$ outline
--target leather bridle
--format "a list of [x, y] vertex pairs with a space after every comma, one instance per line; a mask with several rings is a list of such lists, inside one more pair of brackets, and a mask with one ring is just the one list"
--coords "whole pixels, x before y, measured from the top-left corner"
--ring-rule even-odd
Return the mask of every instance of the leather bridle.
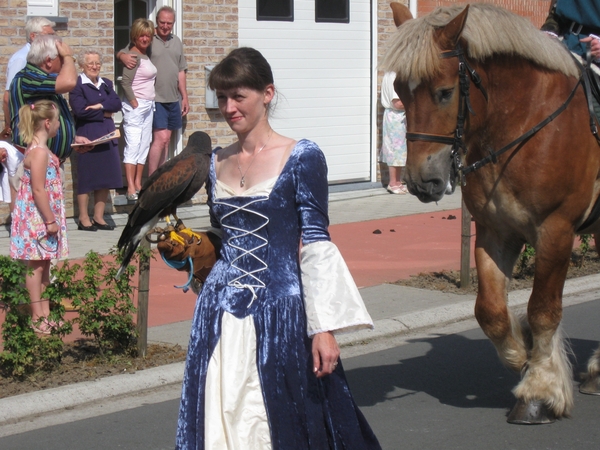
[[466, 185], [465, 177], [468, 173], [473, 172], [491, 162], [496, 163], [500, 155], [532, 136], [562, 113], [571, 101], [575, 94], [577, 88], [582, 82], [580, 78], [568, 97], [560, 107], [544, 120], [519, 137], [497, 151], [490, 150], [489, 155], [470, 165], [464, 166], [462, 162], [462, 157], [466, 157], [467, 149], [464, 140], [464, 127], [468, 111], [475, 116], [470, 101], [470, 84], [471, 80], [482, 93], [487, 102], [488, 98], [487, 93], [481, 82], [481, 78], [467, 61], [462, 47], [458, 43], [454, 50], [445, 51], [440, 54], [441, 58], [457, 57], [459, 61], [458, 73], [459, 77], [459, 102], [456, 128], [453, 136], [423, 133], [406, 132], [406, 140], [415, 140], [452, 145], [450, 156], [452, 160], [451, 173], [451, 182], [453, 190], [460, 172], [462, 186]]

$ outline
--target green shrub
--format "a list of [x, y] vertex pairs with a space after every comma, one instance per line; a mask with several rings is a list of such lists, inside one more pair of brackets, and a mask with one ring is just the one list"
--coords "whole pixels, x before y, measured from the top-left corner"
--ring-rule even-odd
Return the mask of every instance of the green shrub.
[[589, 251], [591, 248], [590, 243], [592, 239], [592, 235], [590, 234], [579, 235], [580, 242], [580, 246], [579, 246], [581, 253], [580, 267], [581, 265], [582, 267], [584, 263], [587, 255], [588, 255]]
[[133, 303], [133, 287], [131, 283], [131, 279], [136, 270], [131, 264], [119, 279], [115, 281], [115, 277], [119, 264], [118, 258], [103, 260], [97, 253], [91, 251], [86, 255], [83, 265], [83, 278], [77, 280], [77, 295], [72, 298], [73, 306], [79, 309], [79, 317], [74, 319], [83, 335], [92, 338], [98, 346], [101, 355], [106, 356], [118, 354], [135, 354], [137, 333], [133, 317], [135, 310]]
[[[4, 256], [0, 256], [0, 301], [6, 309], [6, 316], [2, 329], [3, 345], [4, 349], [0, 354], [0, 367], [3, 373], [16, 378], [22, 378], [39, 370], [53, 370], [60, 362], [63, 349], [62, 337], [69, 328], [67, 324], [54, 328], [49, 336], [39, 337], [31, 327], [31, 319], [29, 311], [30, 297], [25, 285], [25, 278], [28, 269], [24, 264]], [[49, 320], [60, 320], [61, 314], [60, 310], [51, 312]]]
[[[515, 277], [524, 276], [528, 270], [533, 274], [535, 263], [535, 249], [526, 243], [518, 259], [515, 273], [514, 274]], [[579, 236], [580, 243], [579, 248], [581, 253], [579, 257], [572, 255], [571, 260], [573, 264], [580, 267], [583, 266], [591, 248], [590, 244], [592, 240], [592, 234], [584, 234]]]
[[518, 259], [516, 271], [515, 276], [524, 275], [526, 270], [530, 264], [533, 264], [535, 260], [535, 250], [530, 244], [526, 243]]
[[[121, 259], [113, 252], [114, 258], [103, 259], [95, 252], [91, 251], [86, 256], [82, 264], [72, 264], [65, 260], [60, 267], [54, 266], [51, 270], [52, 283], [43, 291], [43, 298], [49, 299], [51, 312], [48, 319], [57, 323], [50, 335], [39, 336], [33, 331], [29, 308], [30, 298], [25, 286], [26, 266], [7, 257], [0, 256], [0, 305], [6, 307], [6, 318], [2, 326], [3, 350], [0, 354], [0, 368], [4, 374], [20, 379], [39, 370], [52, 370], [60, 364], [64, 347], [62, 338], [72, 332], [73, 324], [77, 323], [82, 334], [91, 338], [97, 346], [101, 356], [108, 357], [119, 355], [135, 355], [137, 332], [133, 317], [134, 312], [132, 277], [137, 269], [131, 264], [118, 280], [114, 280]], [[64, 319], [65, 310], [62, 300], [69, 300], [79, 313], [71, 322]], [[148, 262], [151, 255], [148, 251], [137, 251], [136, 258]]]

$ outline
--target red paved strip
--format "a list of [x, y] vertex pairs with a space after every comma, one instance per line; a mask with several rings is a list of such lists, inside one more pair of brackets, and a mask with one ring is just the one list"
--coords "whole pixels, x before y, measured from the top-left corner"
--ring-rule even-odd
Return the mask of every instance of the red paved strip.
[[[341, 251], [356, 282], [359, 287], [367, 287], [394, 281], [424, 272], [447, 270], [458, 270], [460, 266], [460, 236], [461, 232], [460, 209], [442, 212], [430, 213], [330, 226], [330, 231], [333, 241]], [[187, 274], [168, 267], [156, 252], [156, 259], [151, 261], [150, 287], [148, 325], [152, 327], [191, 319], [194, 311], [196, 296], [191, 290], [186, 293], [172, 286], [184, 284], [187, 280]], [[381, 234], [374, 234], [374, 230], [380, 230]], [[471, 265], [474, 266], [474, 258], [471, 256]], [[137, 275], [133, 281], [137, 287]], [[4, 320], [0, 311], [0, 323]], [[67, 340], [71, 340], [78, 335], [73, 335]], [[457, 219], [448, 219], [452, 215]], [[67, 318], [72, 318], [73, 312]]]
[[[442, 212], [429, 213], [331, 226], [330, 231], [333, 241], [340, 249], [358, 286], [362, 288], [395, 281], [425, 272], [460, 269], [461, 210], [454, 210]], [[473, 251], [475, 238], [472, 237], [471, 252], [471, 266], [474, 267]], [[476, 226], [472, 223], [472, 236]], [[382, 234], [373, 233], [378, 229]]]
[[[460, 266], [460, 241], [461, 229], [460, 210], [453, 210], [346, 224], [332, 225], [330, 229], [332, 240], [341, 251], [356, 282], [359, 287], [367, 287], [394, 281], [424, 272], [444, 270], [458, 270]], [[191, 319], [193, 313], [196, 297], [191, 290], [186, 294], [172, 286], [184, 284], [187, 280], [187, 274], [170, 268], [159, 257], [151, 262], [149, 313], [149, 327]], [[380, 230], [382, 234], [373, 234], [374, 230]], [[472, 255], [471, 264], [474, 268], [474, 259]], [[449, 220], [448, 216], [455, 216], [454, 220]]]

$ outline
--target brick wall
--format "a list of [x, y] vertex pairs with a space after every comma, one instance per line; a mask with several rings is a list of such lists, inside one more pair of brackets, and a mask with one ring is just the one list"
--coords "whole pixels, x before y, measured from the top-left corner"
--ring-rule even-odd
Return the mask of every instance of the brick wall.
[[[188, 66], [187, 85], [191, 111], [188, 115], [184, 137], [184, 146], [191, 132], [199, 130], [207, 131], [220, 146], [233, 141], [234, 136], [221, 116], [214, 110], [205, 110], [205, 65], [218, 63], [229, 51], [237, 46], [238, 35], [237, 0], [211, 0], [185, 1], [182, 13], [183, 27], [183, 40]], [[102, 74], [112, 79], [114, 71], [114, 0], [70, 2], [62, 0], [60, 4], [59, 16], [68, 18], [68, 23], [57, 25], [57, 32], [73, 49], [76, 54], [84, 47], [92, 47], [98, 50], [103, 56]], [[0, 10], [2, 14], [0, 18], [0, 85], [5, 86], [6, 65], [11, 55], [25, 44], [26, 0], [0, 0]], [[77, 214], [73, 181], [76, 177], [75, 156], [65, 164], [65, 200], [68, 217]], [[8, 205], [0, 203], [0, 223], [5, 223], [8, 216]], [[108, 201], [107, 212], [122, 211], [128, 207], [115, 207]], [[202, 201], [205, 195], [198, 195], [198, 201]], [[1, 110], [0, 117], [4, 120]]]
[[183, 21], [183, 42], [188, 64], [187, 84], [190, 101], [191, 111], [188, 115], [188, 124], [186, 130], [186, 135], [199, 130], [207, 132], [221, 147], [234, 141], [234, 136], [224, 120], [217, 110], [205, 109], [205, 65], [216, 65], [227, 53], [238, 46], [238, 11], [237, 0], [205, 0], [189, 2], [183, 0], [184, 4], [182, 17]]

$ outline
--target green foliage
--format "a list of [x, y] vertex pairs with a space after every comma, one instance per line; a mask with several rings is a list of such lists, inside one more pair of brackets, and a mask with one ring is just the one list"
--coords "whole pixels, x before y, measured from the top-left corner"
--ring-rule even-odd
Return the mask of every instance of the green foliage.
[[133, 259], [133, 261], [138, 260], [139, 264], [144, 265], [149, 264], [151, 258], [156, 259], [154, 256], [150, 247], [146, 247], [142, 245], [140, 245], [136, 250], [135, 255]]
[[[0, 369], [5, 375], [21, 378], [40, 370], [51, 370], [59, 366], [63, 350], [63, 337], [72, 332], [74, 322], [78, 324], [80, 332], [85, 336], [92, 338], [102, 356], [113, 358], [119, 355], [135, 355], [137, 332], [133, 317], [134, 312], [132, 277], [137, 269], [131, 264], [117, 281], [115, 277], [121, 260], [113, 251], [110, 258], [103, 258], [91, 250], [82, 264], [72, 264], [65, 260], [60, 267], [56, 266], [51, 269], [51, 284], [43, 291], [43, 297], [49, 299], [51, 310], [48, 320], [57, 323], [50, 335], [38, 336], [32, 328], [29, 305], [30, 297], [24, 283], [28, 268], [20, 262], [0, 256], [0, 307], [6, 307], [6, 316], [2, 329], [4, 350], [0, 354]], [[80, 313], [71, 321], [64, 321], [65, 309], [62, 300], [69, 300]], [[152, 253], [146, 249], [137, 252], [136, 258], [148, 264]]]
[[520, 255], [518, 259], [517, 266], [517, 274], [523, 274], [529, 265], [534, 262], [535, 258], [535, 250], [530, 244], [526, 243], [523, 250]]
[[579, 235], [580, 242], [580, 246], [579, 246], [581, 253], [581, 258], [579, 264], [582, 267], [588, 254], [590, 249], [591, 249], [590, 243], [592, 239], [592, 235], [590, 234]]
[[73, 306], [79, 309], [79, 316], [74, 320], [79, 324], [79, 329], [84, 336], [92, 337], [98, 346], [100, 353], [105, 356], [116, 354], [134, 354], [137, 334], [133, 316], [135, 309], [133, 302], [133, 288], [131, 284], [131, 278], [135, 272], [135, 267], [130, 265], [118, 280], [114, 279], [118, 269], [119, 262], [111, 259], [102, 259], [97, 253], [90, 251], [86, 256], [83, 266], [83, 277], [75, 281], [77, 294], [72, 300]]
[[[525, 274], [526, 270], [533, 273], [535, 262], [535, 249], [528, 244], [525, 244], [524, 248], [519, 257], [516, 269], [514, 276], [517, 277]], [[571, 257], [572, 264], [582, 267], [584, 264], [591, 248], [592, 236], [591, 234], [584, 234], [579, 236], [580, 243], [579, 248], [580, 252], [579, 256], [573, 253]]]
[[[62, 337], [69, 326], [59, 326], [54, 328], [51, 335], [41, 338], [33, 331], [29, 311], [30, 297], [25, 285], [27, 270], [25, 264], [0, 255], [0, 301], [6, 309], [6, 315], [2, 330], [3, 343], [4, 349], [0, 354], [0, 367], [5, 374], [17, 378], [21, 378], [38, 370], [50, 370], [56, 367], [60, 362], [63, 349]], [[51, 313], [50, 320], [60, 320], [60, 311]]]

